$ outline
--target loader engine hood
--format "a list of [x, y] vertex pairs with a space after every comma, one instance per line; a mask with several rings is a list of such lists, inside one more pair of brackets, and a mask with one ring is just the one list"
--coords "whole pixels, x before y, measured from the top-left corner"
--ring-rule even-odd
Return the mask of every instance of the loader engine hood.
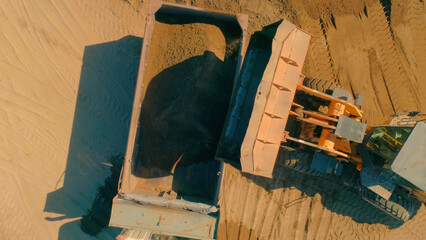
[[422, 122], [416, 123], [416, 125], [403, 146], [397, 155], [391, 166], [391, 170], [410, 182], [418, 187], [423, 191], [426, 191], [426, 123]]

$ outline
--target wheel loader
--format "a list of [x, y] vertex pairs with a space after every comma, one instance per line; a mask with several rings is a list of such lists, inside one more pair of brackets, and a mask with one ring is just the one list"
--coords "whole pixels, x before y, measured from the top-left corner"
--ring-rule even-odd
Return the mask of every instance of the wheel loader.
[[[255, 175], [272, 178], [274, 167], [282, 166], [307, 174], [323, 177], [344, 184], [360, 194], [363, 199], [400, 221], [407, 221], [415, 215], [422, 203], [426, 203], [426, 124], [418, 112], [403, 112], [392, 117], [389, 121], [377, 126], [369, 126], [363, 122], [362, 95], [354, 97], [334, 82], [306, 77], [300, 74], [309, 42], [299, 39], [310, 38], [302, 31], [296, 32], [286, 31], [280, 24], [267, 27], [251, 39], [232, 102], [217, 153], [216, 158], [240, 164], [242, 171]], [[286, 39], [282, 45], [276, 43], [280, 40], [278, 34], [284, 34]]]

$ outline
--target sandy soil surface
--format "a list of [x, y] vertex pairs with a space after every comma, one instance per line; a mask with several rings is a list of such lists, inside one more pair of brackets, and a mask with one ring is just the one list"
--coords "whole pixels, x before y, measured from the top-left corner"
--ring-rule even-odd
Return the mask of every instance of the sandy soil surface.
[[[92, 204], [97, 188], [109, 174], [109, 156], [125, 151], [133, 94], [137, 73], [148, 1], [56, 0], [31, 1], [2, 0], [0, 4], [0, 176], [0, 239], [95, 239], [81, 232], [78, 220]], [[401, 110], [418, 110], [426, 113], [426, 27], [426, 9], [423, 1], [415, 0], [328, 1], [316, 0], [261, 1], [257, 0], [177, 0], [176, 2], [209, 8], [249, 14], [249, 34], [264, 26], [286, 17], [313, 36], [303, 73], [308, 76], [329, 79], [340, 83], [355, 94], [362, 92], [365, 96], [363, 109], [368, 123], [380, 123], [390, 115]], [[227, 165], [222, 196], [222, 216], [219, 228], [219, 239], [423, 239], [425, 234], [426, 210], [423, 206], [415, 217], [400, 227], [378, 211], [338, 186], [315, 179], [306, 179], [289, 171], [277, 171], [277, 178], [269, 180], [244, 175]], [[97, 239], [112, 239], [118, 230], [106, 229], [98, 235]]]
[[[90, 207], [98, 187], [109, 174], [108, 160], [110, 155], [125, 151], [134, 89], [138, 69], [145, 19], [134, 7], [122, 1], [63, 1], [59, 0], [27, 1], [6, 1], [0, 1], [0, 186], [0, 239], [95, 239], [81, 232], [79, 219]], [[106, 230], [98, 235], [98, 239], [113, 239], [117, 231]]]

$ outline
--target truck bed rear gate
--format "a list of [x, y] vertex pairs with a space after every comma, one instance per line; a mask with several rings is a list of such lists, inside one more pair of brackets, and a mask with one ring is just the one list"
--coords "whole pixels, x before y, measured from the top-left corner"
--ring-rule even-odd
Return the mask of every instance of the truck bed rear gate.
[[168, 208], [150, 205], [144, 205], [116, 197], [114, 200], [114, 207], [111, 214], [110, 226], [132, 229], [140, 229], [154, 233], [172, 236], [180, 236], [189, 238], [204, 239], [214, 239], [214, 235], [216, 231], [216, 218], [208, 215], [193, 212], [180, 209]]

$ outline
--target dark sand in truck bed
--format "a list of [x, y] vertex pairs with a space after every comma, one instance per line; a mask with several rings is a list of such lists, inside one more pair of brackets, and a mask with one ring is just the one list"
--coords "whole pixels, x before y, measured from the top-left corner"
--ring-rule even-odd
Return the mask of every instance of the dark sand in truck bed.
[[139, 163], [147, 167], [158, 167], [169, 171], [182, 154], [183, 156], [177, 167], [190, 165], [192, 163], [212, 159], [220, 136], [231, 95], [236, 64], [234, 53], [239, 49], [234, 49], [230, 52], [226, 39], [220, 28], [214, 25], [201, 23], [183, 24], [167, 24], [156, 21], [149, 51], [144, 83], [145, 89], [140, 121], [142, 129], [141, 133]]

